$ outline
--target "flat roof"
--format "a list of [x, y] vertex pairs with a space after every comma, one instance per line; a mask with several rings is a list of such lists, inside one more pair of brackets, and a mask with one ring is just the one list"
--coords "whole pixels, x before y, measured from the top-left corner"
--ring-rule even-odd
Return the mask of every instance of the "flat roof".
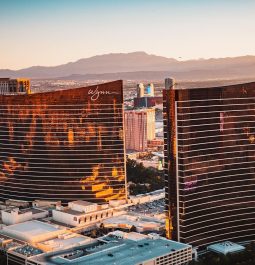
[[60, 230], [58, 227], [47, 223], [34, 220], [33, 221], [29, 221], [12, 225], [7, 226], [3, 227], [3, 231], [10, 231], [13, 233], [24, 234], [27, 236], [35, 236], [43, 234]]
[[81, 216], [85, 214], [84, 212], [80, 212], [75, 210], [73, 210], [70, 208], [65, 208], [67, 209], [59, 210], [55, 210], [57, 211], [64, 212], [71, 215]]
[[148, 238], [137, 241], [126, 239], [119, 239], [116, 237], [107, 243], [103, 244], [91, 245], [83, 246], [85, 247], [74, 248], [65, 253], [61, 253], [61, 255], [55, 256], [52, 254], [47, 255], [47, 254], [38, 256], [31, 259], [31, 261], [47, 262], [46, 264], [65, 264], [94, 265], [107, 265], [120, 264], [117, 262], [121, 261], [121, 265], [134, 265], [142, 262], [148, 260], [152, 259], [156, 257], [163, 256], [171, 252], [174, 252], [182, 249], [191, 248], [189, 245], [165, 239], [161, 238], [153, 239]]
[[10, 239], [20, 244], [26, 244], [26, 242], [16, 239], [7, 235], [3, 234], [0, 232], [0, 242], [3, 242], [5, 240], [10, 240]]
[[18, 247], [8, 252], [13, 252], [18, 253], [24, 256], [29, 257], [41, 254], [42, 253], [44, 253], [39, 249], [29, 245], [26, 245]]
[[91, 243], [93, 241], [95, 241], [96, 240], [89, 237], [74, 233], [66, 233], [68, 234], [63, 234], [62, 237], [60, 237], [53, 239], [45, 241], [39, 243], [40, 246], [47, 246], [53, 249], [54, 250], [58, 250], [63, 249], [69, 247], [69, 248], [74, 246]]
[[119, 225], [123, 224], [132, 226], [133, 225], [137, 227], [148, 227], [153, 228], [160, 227], [165, 223], [162, 223], [162, 221], [156, 218], [148, 217], [146, 216], [134, 215], [130, 213], [131, 214], [127, 214], [113, 217], [106, 219], [101, 222], [105, 224], [105, 225], [109, 225], [114, 224]]
[[12, 209], [2, 210], [2, 211], [10, 213], [14, 211], [17, 211], [19, 215], [20, 214], [23, 214], [28, 212], [32, 212], [32, 214], [43, 213], [41, 212], [46, 212], [46, 210], [35, 208], [30, 208], [20, 209], [14, 208]]
[[84, 206], [94, 205], [98, 205], [95, 203], [90, 202], [86, 201], [79, 200], [75, 201], [71, 201], [70, 203], [71, 203]]

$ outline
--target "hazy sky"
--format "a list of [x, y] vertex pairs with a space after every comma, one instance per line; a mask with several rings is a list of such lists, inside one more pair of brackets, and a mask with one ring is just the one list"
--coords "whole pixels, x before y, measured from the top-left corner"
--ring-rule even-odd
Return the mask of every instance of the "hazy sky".
[[186, 59], [251, 55], [255, 55], [255, 0], [0, 0], [0, 68], [17, 69], [34, 65], [56, 65], [100, 54], [121, 52], [144, 51], [148, 53], [169, 57]]

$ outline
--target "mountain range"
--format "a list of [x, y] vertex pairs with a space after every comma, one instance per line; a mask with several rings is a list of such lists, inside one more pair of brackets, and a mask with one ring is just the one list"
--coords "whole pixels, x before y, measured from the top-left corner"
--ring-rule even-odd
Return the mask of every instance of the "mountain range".
[[0, 77], [25, 77], [35, 79], [55, 79], [78, 80], [109, 80], [113, 79], [136, 80], [142, 79], [157, 80], [161, 80], [167, 76], [172, 76], [181, 80], [196, 80], [219, 79], [248, 79], [255, 78], [255, 56], [247, 56], [210, 59], [204, 59], [181, 61], [171, 58], [153, 55], [148, 54], [144, 52], [134, 52], [132, 53], [115, 53], [95, 56], [56, 66], [34, 66], [18, 70], [0, 69]]

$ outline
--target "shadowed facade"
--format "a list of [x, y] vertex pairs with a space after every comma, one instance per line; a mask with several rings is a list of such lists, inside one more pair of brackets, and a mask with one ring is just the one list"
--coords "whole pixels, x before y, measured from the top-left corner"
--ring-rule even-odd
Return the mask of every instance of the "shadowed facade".
[[174, 87], [173, 80], [168, 79], [164, 93], [164, 120], [165, 154], [166, 203], [167, 225], [167, 233], [169, 238], [197, 246], [204, 246], [211, 243], [229, 240], [240, 242], [255, 239], [255, 228], [254, 224], [255, 218], [255, 82], [243, 84], [219, 87], [182, 89]]

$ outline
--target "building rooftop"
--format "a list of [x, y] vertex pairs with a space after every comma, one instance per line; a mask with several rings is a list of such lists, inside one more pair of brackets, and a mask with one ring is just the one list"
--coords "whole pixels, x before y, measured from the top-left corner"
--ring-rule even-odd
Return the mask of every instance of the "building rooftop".
[[226, 255], [226, 254], [231, 253], [237, 252], [241, 251], [245, 249], [246, 248], [238, 244], [228, 241], [224, 242], [223, 242], [211, 245], [207, 247], [208, 250], [219, 253]]
[[32, 221], [28, 221], [21, 223], [16, 224], [3, 227], [2, 233], [6, 234], [6, 235], [28, 242], [36, 242], [43, 241], [56, 237], [60, 234], [63, 234], [66, 230], [65, 228], [61, 228], [58, 226], [47, 223], [34, 220]]
[[67, 234], [63, 234], [57, 238], [49, 240], [43, 242], [37, 243], [38, 247], [43, 250], [47, 252], [48, 251], [55, 251], [67, 248], [70, 248], [75, 246], [87, 244], [92, 242], [96, 240], [89, 237], [74, 233], [65, 233]]
[[32, 214], [35, 214], [44, 212], [46, 211], [41, 209], [35, 208], [28, 208], [22, 209], [15, 208], [11, 209], [3, 210], [3, 211], [10, 213], [14, 211], [17, 211], [19, 215], [20, 214], [23, 214], [28, 212], [32, 212]]
[[[132, 213], [143, 216], [153, 216], [151, 217], [164, 213], [165, 207], [164, 199], [160, 199], [158, 200], [152, 201], [145, 203], [131, 206], [128, 210], [129, 213]], [[151, 194], [156, 196], [158, 194]]]
[[11, 230], [18, 233], [25, 233], [32, 236], [38, 235], [59, 230], [59, 228], [50, 224], [42, 222], [36, 221], [28, 221], [26, 222], [20, 223], [4, 227], [3, 229], [6, 230]]
[[105, 236], [100, 243], [99, 239], [97, 243], [96, 243], [71, 249], [72, 251], [54, 254], [42, 255], [32, 258], [31, 261], [36, 261], [43, 262], [48, 261], [44, 264], [65, 264], [94, 265], [112, 265], [116, 264], [120, 265], [133, 265], [156, 257], [165, 255], [171, 252], [178, 250], [185, 249], [191, 246], [161, 238], [153, 239], [148, 237], [138, 241], [134, 240], [126, 239], [110, 234], [107, 241]]
[[41, 254], [44, 253], [39, 249], [29, 245], [26, 245], [18, 247], [8, 252], [12, 252], [17, 253], [23, 256], [29, 257]]
[[67, 213], [71, 215], [82, 216], [84, 215], [84, 212], [80, 212], [72, 209], [70, 208], [64, 208], [66, 209], [59, 210], [59, 211]]
[[79, 205], [83, 206], [96, 205], [98, 204], [86, 201], [80, 200], [76, 200], [78, 201], [73, 201], [70, 203]]
[[23, 242], [25, 241], [18, 240], [8, 236], [1, 233], [0, 234], [0, 249], [2, 250], [6, 250], [20, 246], [22, 246], [27, 243]]
[[109, 218], [102, 221], [105, 227], [112, 228], [126, 229], [130, 229], [135, 226], [136, 231], [141, 232], [161, 231], [164, 227], [165, 223], [160, 220], [160, 219], [142, 215], [130, 213], [128, 214], [122, 215], [114, 217]]

